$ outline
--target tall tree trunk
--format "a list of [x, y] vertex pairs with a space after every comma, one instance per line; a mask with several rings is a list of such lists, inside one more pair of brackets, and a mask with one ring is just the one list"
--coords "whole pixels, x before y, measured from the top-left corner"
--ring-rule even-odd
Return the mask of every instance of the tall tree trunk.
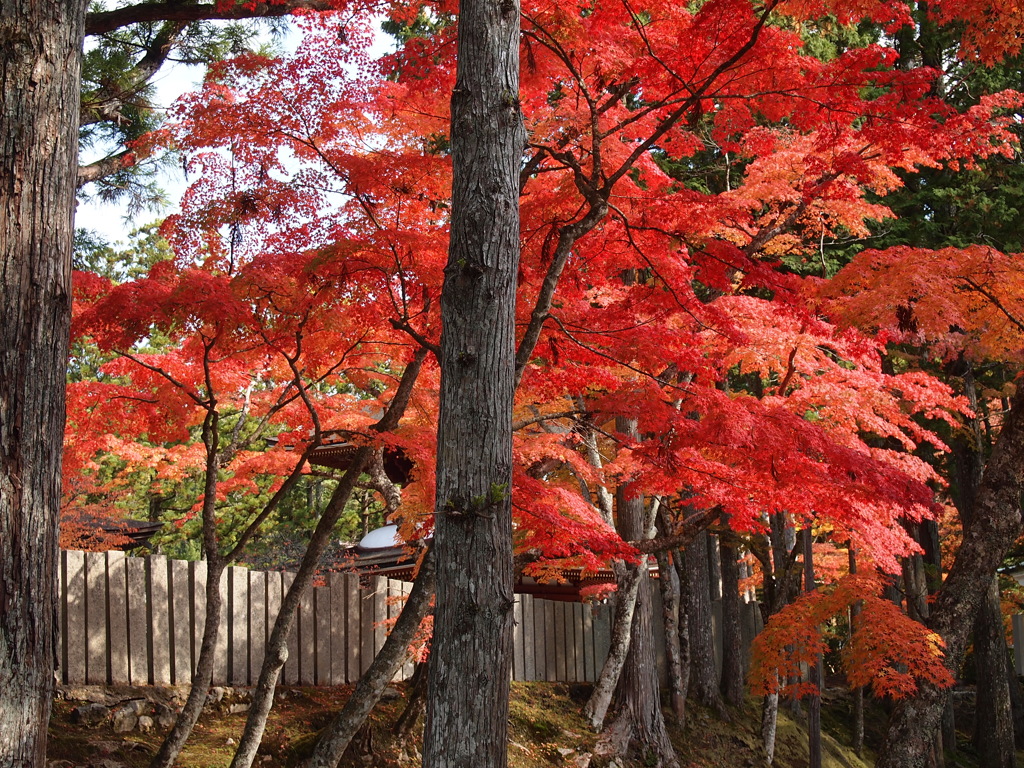
[[687, 693], [688, 675], [684, 675], [682, 653], [679, 634], [681, 599], [680, 582], [669, 552], [659, 551], [656, 555], [659, 572], [659, 584], [661, 591], [663, 611], [662, 619], [664, 626], [669, 687], [673, 712], [680, 727], [685, 724], [685, 701]]
[[684, 554], [684, 562], [687, 576], [686, 580], [685, 601], [688, 622], [691, 655], [690, 690], [700, 704], [713, 707], [721, 713], [725, 712], [719, 689], [716, 665], [712, 615], [710, 599], [708, 542], [709, 537], [707, 531], [702, 531], [694, 537]]
[[457, 78], [451, 101], [453, 185], [449, 256], [442, 292], [441, 374], [434, 546], [436, 550], [437, 592], [423, 755], [424, 768], [490, 768], [506, 766], [508, 699], [511, 671], [513, 612], [513, 562], [511, 513], [512, 411], [515, 382], [515, 306], [519, 253], [519, 171], [525, 139], [519, 100], [519, 3], [515, 0], [461, 0], [458, 27]]
[[[852, 689], [854, 722], [853, 727], [853, 748], [858, 757], [862, 757], [864, 740], [864, 691], [862, 686], [858, 686]], [[850, 624], [851, 642], [854, 629], [854, 625], [860, 612], [860, 606], [858, 602], [850, 607]], [[857, 574], [857, 568], [856, 553], [851, 544], [848, 555], [849, 569], [850, 574]]]
[[[932, 606], [929, 626], [941, 636], [945, 643], [945, 665], [955, 677], [962, 664], [968, 637], [996, 570], [1006, 552], [1021, 532], [1020, 494], [1024, 488], [1024, 387], [1020, 387], [1014, 397], [997, 442], [987, 463], [975, 506], [975, 514], [969, 524], [965, 523], [963, 542], [952, 567]], [[899, 702], [894, 709], [876, 768], [924, 768], [949, 692], [928, 683], [921, 683], [916, 697]]]
[[[645, 764], [667, 768], [677, 768], [678, 762], [668, 734], [660, 704], [660, 690], [655, 652], [653, 597], [653, 584], [644, 565], [640, 578], [632, 621], [632, 637], [616, 690], [616, 718], [605, 731], [595, 754], [624, 756], [635, 749]], [[651, 538], [654, 532], [654, 517], [646, 511], [643, 497], [633, 494], [627, 484], [621, 484], [616, 491], [617, 527], [623, 539], [629, 541]], [[624, 433], [636, 438], [636, 420], [619, 417], [616, 427]]]
[[[816, 687], [816, 691], [808, 696], [808, 732], [809, 754], [809, 768], [822, 768], [821, 702], [822, 672], [822, 661], [819, 655], [809, 669], [809, 683]], [[804, 591], [809, 593], [816, 589], [813, 559], [813, 537], [810, 525], [802, 530], [804, 566]]]
[[345, 751], [388, 685], [408, 659], [408, 650], [424, 618], [429, 615], [435, 586], [433, 555], [432, 550], [427, 550], [412, 590], [403, 609], [383, 646], [359, 681], [343, 708], [324, 732], [315, 749], [309, 764], [310, 768], [336, 768]]
[[718, 536], [720, 551], [720, 566], [722, 581], [722, 670], [720, 688], [723, 697], [729, 704], [738, 705], [742, 703], [744, 695], [744, 665], [741, 626], [741, 602], [739, 588], [739, 550], [734, 535], [727, 531]]
[[980, 764], [992, 768], [1016, 768], [1016, 755], [1008, 676], [999, 672], [1006, 668], [1008, 653], [1002, 618], [997, 578], [992, 578], [987, 596], [982, 603], [974, 630], [974, 655], [977, 672], [977, 691], [974, 741]]
[[71, 294], [71, 262], [77, 145], [80, 59], [86, 4], [80, 0], [0, 0], [0, 543], [0, 766], [45, 766], [46, 735], [57, 661], [57, 604], [58, 522]]

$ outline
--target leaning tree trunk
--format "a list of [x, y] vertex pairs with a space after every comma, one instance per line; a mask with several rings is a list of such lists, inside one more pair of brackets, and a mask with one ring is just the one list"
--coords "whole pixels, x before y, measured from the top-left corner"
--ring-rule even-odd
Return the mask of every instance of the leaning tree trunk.
[[[965, 527], [963, 541], [948, 576], [933, 602], [929, 624], [945, 641], [945, 665], [955, 677], [962, 663], [969, 635], [996, 570], [1005, 554], [1021, 532], [1020, 494], [1024, 488], [1024, 387], [1019, 387], [989, 461], [977, 496], [973, 518]], [[926, 763], [948, 694], [947, 690], [922, 682], [915, 697], [898, 703], [894, 710], [876, 768], [922, 768]]]
[[[667, 768], [677, 768], [678, 761], [669, 737], [661, 707], [654, 632], [653, 584], [647, 573], [647, 558], [643, 557], [634, 613], [632, 620], [632, 637], [616, 690], [616, 716], [605, 730], [594, 754], [606, 756], [626, 756], [634, 747], [646, 764]], [[618, 531], [624, 540], [633, 541], [650, 538], [654, 531], [654, 519], [647, 514], [643, 497], [632, 493], [626, 484], [620, 484], [616, 493], [617, 523]], [[616, 428], [636, 439], [636, 420], [619, 417]]]
[[437, 572], [437, 593], [429, 678], [423, 761], [424, 768], [493, 768], [507, 765], [508, 698], [511, 674], [513, 611], [513, 565], [511, 513], [512, 411], [515, 382], [515, 306], [519, 251], [519, 170], [525, 139], [519, 100], [519, 3], [515, 0], [461, 0], [458, 28], [457, 77], [451, 100], [453, 185], [449, 256], [442, 292], [441, 374], [434, 543]]
[[[274, 693], [279, 676], [288, 658], [287, 644], [302, 598], [311, 585], [323, 555], [333, 537], [335, 528], [358, 482], [360, 475], [376, 449], [371, 444], [358, 447], [350, 460], [349, 465], [334, 491], [311, 536], [291, 586], [285, 595], [266, 646], [263, 662], [244, 729], [230, 768], [249, 768], [255, 759], [273, 703]], [[420, 347], [404, 370], [398, 387], [382, 418], [373, 427], [373, 431], [388, 432], [398, 426], [407, 406], [427, 352]]]
[[633, 621], [640, 585], [643, 579], [648, 578], [648, 556], [642, 556], [640, 562], [623, 570], [623, 574], [617, 585], [615, 608], [612, 623], [609, 650], [591, 695], [583, 709], [584, 717], [595, 731], [602, 731], [605, 719], [627, 658], [633, 637]]
[[45, 766], [46, 737], [57, 658], [57, 600], [58, 520], [71, 297], [71, 262], [79, 100], [80, 57], [86, 4], [78, 0], [0, 0], [0, 543], [0, 766]]
[[429, 615], [435, 587], [433, 552], [428, 550], [421, 565], [412, 590], [395, 624], [382, 647], [367, 670], [361, 677], [345, 705], [322, 735], [309, 762], [310, 768], [336, 768], [345, 751], [388, 685], [409, 658], [409, 649], [424, 618]]

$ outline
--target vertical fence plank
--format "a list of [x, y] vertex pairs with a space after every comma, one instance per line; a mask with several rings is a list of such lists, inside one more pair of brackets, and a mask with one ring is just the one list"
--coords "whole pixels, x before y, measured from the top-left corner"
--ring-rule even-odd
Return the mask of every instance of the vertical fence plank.
[[[409, 680], [414, 673], [416, 664], [415, 660], [411, 660], [403, 667], [403, 675], [402, 679]], [[408, 582], [403, 582], [402, 590], [406, 600], [403, 603], [403, 610], [411, 593], [412, 583]]]
[[374, 646], [375, 636], [373, 624], [375, 619], [375, 612], [374, 607], [375, 597], [376, 577], [368, 577], [365, 583], [361, 582], [360, 599], [361, 619], [360, 617], [361, 674], [366, 671], [372, 662], [375, 654]]
[[346, 613], [346, 646], [347, 652], [346, 671], [346, 682], [353, 683], [357, 681], [362, 673], [361, 650], [362, 636], [361, 609], [362, 595], [358, 575], [349, 572], [345, 577]]
[[558, 680], [557, 663], [559, 650], [556, 646], [557, 639], [556, 614], [556, 607], [553, 601], [543, 599], [544, 625], [545, 665], [545, 680], [554, 681]]
[[329, 575], [330, 605], [331, 651], [330, 660], [330, 685], [339, 685], [344, 684], [346, 677], [346, 649], [345, 592], [346, 582], [343, 573], [333, 572]]
[[330, 586], [314, 588], [314, 602], [316, 634], [315, 667], [315, 679], [317, 685], [330, 685], [332, 677], [331, 666], [331, 641], [331, 613]]
[[513, 620], [514, 620], [513, 635], [513, 667], [512, 680], [517, 681], [524, 680], [524, 657], [523, 614], [522, 595], [514, 595]]
[[214, 684], [225, 685], [229, 683], [230, 675], [230, 647], [229, 626], [231, 618], [230, 608], [229, 575], [229, 569], [225, 568], [221, 573], [219, 581], [219, 591], [221, 603], [221, 618], [218, 629], [215, 650], [213, 680]]
[[299, 621], [299, 642], [298, 677], [300, 685], [313, 685], [315, 680], [315, 656], [316, 652], [315, 631], [315, 620], [313, 598], [313, 589], [307, 589], [300, 602]]
[[106, 655], [107, 647], [106, 622], [107, 604], [106, 581], [106, 560], [103, 553], [89, 552], [85, 554], [86, 594], [86, 621], [87, 643], [86, 666], [86, 682], [90, 684], [107, 684], [107, 662]]
[[586, 637], [584, 631], [584, 624], [585, 606], [581, 603], [572, 603], [572, 622], [574, 638], [574, 648], [575, 666], [573, 680], [577, 682], [583, 682], [587, 680], [585, 665], [586, 649]]
[[146, 564], [144, 558], [130, 557], [125, 560], [126, 580], [125, 612], [127, 620], [129, 649], [128, 662], [128, 672], [129, 682], [133, 685], [149, 685], [149, 636], [147, 616]]
[[524, 626], [524, 679], [528, 681], [534, 681], [538, 679], [537, 646], [537, 615], [534, 595], [522, 595]]
[[192, 668], [192, 642], [193, 632], [191, 602], [192, 604], [191, 585], [188, 562], [179, 560], [170, 560], [169, 565], [169, 581], [170, 631], [171, 647], [170, 658], [172, 682], [177, 685], [187, 684], [191, 680]]
[[595, 676], [596, 680], [608, 656], [610, 644], [611, 617], [614, 611], [614, 604], [612, 600], [608, 601], [596, 606], [593, 622], [594, 630]]
[[[404, 607], [403, 593], [402, 588], [403, 584], [400, 580], [387, 579], [387, 598], [386, 603], [387, 623], [385, 637], [389, 634]], [[396, 673], [394, 680], [405, 680], [404, 669], [404, 664]]]
[[377, 654], [382, 647], [387, 635], [387, 624], [388, 610], [387, 606], [388, 592], [388, 579], [378, 576], [373, 578], [373, 657]]
[[83, 684], [86, 679], [86, 620], [86, 592], [85, 553], [78, 551], [67, 551], [63, 553], [65, 590], [64, 595], [66, 623], [63, 627], [65, 653], [64, 680], [70, 684]]
[[191, 610], [193, 619], [191, 651], [192, 661], [192, 672], [195, 673], [201, 648], [203, 635], [205, 628], [207, 594], [206, 596], [208, 568], [205, 561], [189, 562], [189, 575], [191, 595]]
[[582, 605], [582, 641], [584, 664], [584, 681], [593, 682], [597, 680], [597, 672], [594, 648], [594, 631], [593, 616], [595, 608], [593, 604]]
[[263, 663], [268, 636], [267, 609], [267, 588], [268, 574], [265, 572], [249, 571], [249, 677], [251, 684], [256, 685]]
[[1024, 674], [1024, 615], [1020, 614], [1016, 614], [1012, 616], [1012, 627], [1016, 672], [1018, 676]]
[[152, 555], [146, 558], [147, 562], [149, 618], [150, 655], [152, 667], [150, 671], [150, 678], [153, 684], [171, 684], [170, 665], [168, 582], [168, 572], [167, 557], [160, 555]]
[[555, 656], [555, 678], [559, 681], [568, 681], [567, 672], [567, 644], [568, 640], [566, 631], [565, 610], [567, 604], [563, 601], [552, 601], [552, 609], [554, 613], [555, 636], [554, 641], [556, 651]]
[[[296, 616], [288, 640], [288, 659], [283, 670], [283, 678], [289, 685], [295, 685], [299, 683], [299, 656], [300, 652], [299, 639], [300, 630], [299, 623], [299, 616]], [[282, 572], [282, 603], [295, 578], [295, 574], [291, 572]]]
[[249, 592], [248, 568], [234, 566], [229, 568], [229, 609], [225, 613], [229, 623], [228, 632], [230, 645], [229, 658], [229, 685], [247, 685], [249, 668]]
[[127, 600], [125, 553], [120, 551], [109, 551], [105, 553], [107, 575], [108, 637], [109, 679], [112, 684], [127, 684], [129, 680], [129, 652], [128, 619], [125, 607]]
[[[283, 572], [271, 572], [267, 574], [266, 591], [266, 617], [267, 627], [266, 634], [268, 640], [278, 617], [283, 597]], [[279, 675], [279, 682], [284, 683], [290, 683], [288, 676], [288, 663], [286, 662]], [[289, 662], [291, 655], [291, 650], [289, 645]]]

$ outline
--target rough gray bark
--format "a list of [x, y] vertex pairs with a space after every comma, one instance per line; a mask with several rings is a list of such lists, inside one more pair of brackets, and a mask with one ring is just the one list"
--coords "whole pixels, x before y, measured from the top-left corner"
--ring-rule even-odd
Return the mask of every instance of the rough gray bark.
[[684, 600], [689, 628], [690, 654], [690, 692], [703, 705], [713, 707], [720, 712], [724, 712], [724, 705], [720, 694], [716, 669], [709, 577], [708, 532], [702, 531], [694, 537], [684, 554], [684, 565], [686, 572], [686, 587], [684, 593]]
[[974, 656], [977, 672], [977, 690], [974, 741], [980, 765], [993, 768], [1016, 768], [1016, 752], [1008, 676], [999, 672], [1006, 668], [1008, 653], [1003, 624], [997, 578], [991, 578], [988, 593], [982, 603], [974, 630]]
[[[863, 752], [865, 722], [864, 717], [864, 692], [863, 687], [859, 686], [852, 689], [854, 722], [853, 726], [853, 747], [859, 758]], [[850, 610], [850, 623], [851, 641], [856, 620], [860, 612], [860, 604], [853, 604]], [[857, 563], [855, 550], [851, 547], [848, 554], [849, 571], [852, 575], [857, 573]]]
[[412, 590], [400, 615], [382, 647], [367, 670], [361, 677], [343, 708], [324, 732], [315, 749], [309, 764], [310, 768], [336, 768], [345, 751], [388, 685], [409, 657], [408, 649], [424, 618], [429, 615], [435, 586], [433, 555], [432, 549], [426, 553]]
[[56, 613], [58, 520], [71, 296], [71, 268], [80, 58], [86, 3], [77, 0], [0, 0], [0, 543], [0, 766], [45, 766], [46, 735], [53, 690], [59, 627]]
[[441, 375], [434, 547], [437, 560], [437, 594], [423, 754], [424, 768], [500, 768], [506, 765], [508, 698], [511, 673], [513, 610], [513, 564], [511, 510], [512, 410], [515, 382], [515, 306], [519, 251], [519, 173], [525, 138], [519, 101], [519, 3], [515, 0], [463, 0], [459, 12], [456, 81], [451, 102], [453, 185], [449, 256], [442, 293]]
[[[1006, 552], [1021, 532], [1020, 494], [1024, 488], [1024, 388], [1020, 388], [1014, 397], [997, 442], [987, 463], [976, 501], [974, 519], [965, 526], [963, 542], [952, 567], [932, 606], [929, 625], [946, 642], [944, 663], [954, 676], [959, 672], [970, 632], [997, 568]], [[916, 697], [898, 703], [893, 712], [876, 768], [922, 768], [926, 763], [947, 697], [947, 691], [923, 682]]]
[[670, 692], [673, 712], [680, 727], [685, 726], [685, 704], [688, 682], [688, 674], [684, 675], [682, 653], [679, 634], [681, 599], [680, 582], [668, 551], [660, 550], [656, 553], [659, 575], [659, 585], [661, 590], [663, 611], [662, 617], [666, 641], [666, 655]]
[[[808, 724], [809, 768], [822, 768], [821, 699], [822, 675], [822, 661], [819, 655], [809, 670], [809, 683], [817, 688], [817, 692], [808, 696]], [[813, 538], [811, 529], [808, 527], [802, 530], [804, 566], [804, 592], [811, 592], [816, 589], [813, 559]]]
[[739, 550], [734, 536], [726, 531], [718, 536], [720, 552], [720, 568], [722, 579], [722, 668], [720, 688], [723, 697], [728, 704], [737, 705], [742, 703], [744, 695], [744, 666], [741, 629], [741, 602], [739, 590]]

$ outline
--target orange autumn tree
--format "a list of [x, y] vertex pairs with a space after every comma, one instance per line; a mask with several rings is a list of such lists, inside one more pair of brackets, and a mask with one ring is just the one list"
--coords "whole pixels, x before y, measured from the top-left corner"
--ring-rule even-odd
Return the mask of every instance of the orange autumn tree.
[[[719, 510], [742, 532], [764, 532], [769, 514], [789, 515], [802, 525], [825, 520], [838, 542], [856, 538], [883, 568], [913, 547], [896, 520], [930, 515], [929, 470], [908, 453], [921, 442], [942, 443], [910, 419], [960, 408], [945, 388], [924, 375], [896, 376], [880, 370], [876, 341], [831, 327], [818, 318], [781, 258], [811, 258], [823, 236], [863, 231], [863, 220], [885, 212], [866, 197], [897, 185], [892, 169], [956, 162], [1000, 150], [1006, 135], [998, 99], [961, 114], [931, 95], [932, 72], [896, 69], [883, 39], [825, 61], [810, 55], [788, 18], [811, 24], [826, 9], [848, 21], [866, 12], [882, 24], [900, 24], [907, 16], [904, 3], [752, 3], [722, 0], [687, 9], [600, 2], [585, 11], [545, 2], [524, 5], [522, 107], [530, 136], [521, 176], [522, 248], [519, 280], [515, 468], [516, 544], [539, 576], [573, 563], [594, 570], [610, 558], [635, 560], [647, 529], [626, 543], [610, 528], [616, 515], [649, 514], [652, 505], [603, 504], [619, 488], [622, 502], [655, 496], [681, 537], [689, 534], [681, 511], [697, 507], [706, 525]], [[184, 260], [201, 260], [210, 240], [231, 231], [231, 261], [309, 265], [310, 271], [351, 263], [353, 308], [370, 307], [349, 327], [435, 351], [449, 212], [447, 97], [453, 81], [453, 8], [439, 4], [391, 11], [407, 42], [379, 68], [359, 56], [367, 35], [360, 22], [345, 19], [341, 48], [337, 26], [312, 29], [296, 56], [279, 62], [246, 57], [219, 67], [200, 93], [180, 105], [175, 140], [201, 174], [168, 234]], [[399, 515], [408, 529], [421, 528], [433, 509], [431, 441], [423, 424], [400, 437], [419, 464]], [[649, 742], [670, 765], [648, 685], [641, 710], [646, 723], [623, 721], [624, 741]], [[602, 462], [591, 461], [589, 434], [607, 432]], [[432, 400], [433, 381], [424, 381], [424, 402]]]

